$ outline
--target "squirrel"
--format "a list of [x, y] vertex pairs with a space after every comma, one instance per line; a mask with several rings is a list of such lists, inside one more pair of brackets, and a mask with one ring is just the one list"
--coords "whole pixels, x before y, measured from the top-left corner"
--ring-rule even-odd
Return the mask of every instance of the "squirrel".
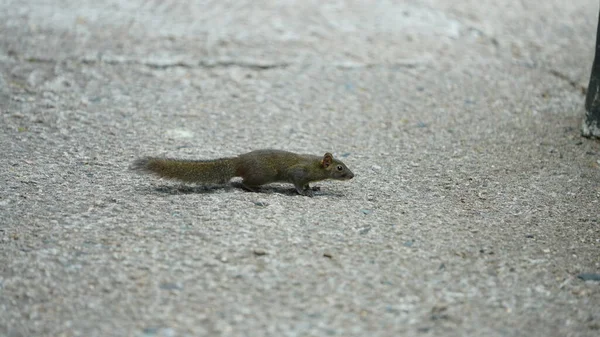
[[208, 184], [226, 184], [234, 177], [242, 177], [242, 187], [247, 191], [257, 192], [260, 185], [276, 182], [285, 182], [293, 184], [297, 192], [301, 195], [312, 197], [314, 193], [308, 183], [329, 179], [340, 180], [348, 180], [354, 177], [353, 172], [341, 161], [333, 158], [333, 154], [326, 152], [323, 157], [312, 155], [300, 154], [279, 150], [267, 149], [265, 150], [257, 150], [233, 157], [208, 160], [190, 160], [150, 157], [140, 158], [133, 163], [132, 169], [156, 174], [161, 177], [188, 182]]

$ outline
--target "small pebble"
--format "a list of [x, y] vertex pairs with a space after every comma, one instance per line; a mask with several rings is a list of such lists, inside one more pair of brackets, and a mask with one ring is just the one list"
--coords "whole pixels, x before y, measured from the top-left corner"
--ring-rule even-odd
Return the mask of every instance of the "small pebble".
[[267, 252], [265, 250], [261, 249], [256, 249], [253, 251], [256, 256], [262, 256], [267, 255]]
[[432, 321], [441, 320], [447, 320], [451, 318], [447, 312], [447, 307], [443, 305], [437, 305], [432, 308], [430, 317]]
[[159, 287], [164, 290], [181, 290], [182, 288], [182, 286], [177, 283], [172, 283], [168, 282], [170, 283], [161, 283]]
[[332, 259], [333, 257], [333, 256], [330, 252], [326, 252], [322, 254], [324, 255], [322, 256]]
[[363, 214], [368, 215], [372, 213], [372, 211], [367, 209], [362, 209], [360, 210]]
[[381, 170], [382, 168], [381, 166], [377, 165], [372, 165], [371, 168], [372, 170], [377, 172]]
[[157, 334], [158, 330], [158, 328], [150, 327], [148, 328], [144, 328], [143, 330], [144, 336], [153, 336]]
[[578, 277], [578, 278], [584, 281], [600, 281], [600, 274], [592, 273], [582, 273], [576, 276]]

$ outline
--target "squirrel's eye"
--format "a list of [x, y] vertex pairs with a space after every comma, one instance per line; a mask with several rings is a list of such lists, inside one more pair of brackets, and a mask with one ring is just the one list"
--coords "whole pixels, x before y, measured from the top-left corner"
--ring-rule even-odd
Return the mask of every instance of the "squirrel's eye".
[[344, 168], [340, 165], [338, 165], [337, 168], [338, 171], [342, 171], [343, 169]]

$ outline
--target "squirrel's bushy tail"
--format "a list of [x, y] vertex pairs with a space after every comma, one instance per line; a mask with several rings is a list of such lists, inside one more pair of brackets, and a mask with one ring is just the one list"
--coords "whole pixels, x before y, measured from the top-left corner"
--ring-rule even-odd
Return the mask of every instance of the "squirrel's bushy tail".
[[164, 158], [148, 157], [137, 159], [133, 164], [131, 169], [140, 171], [151, 172], [161, 177], [188, 182], [212, 184], [225, 184], [236, 175], [236, 169], [232, 158], [226, 158], [211, 160], [185, 160]]

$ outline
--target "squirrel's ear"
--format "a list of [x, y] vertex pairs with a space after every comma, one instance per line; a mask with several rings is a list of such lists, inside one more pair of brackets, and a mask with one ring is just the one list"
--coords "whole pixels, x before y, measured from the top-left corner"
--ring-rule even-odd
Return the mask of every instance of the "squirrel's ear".
[[329, 167], [332, 163], [333, 161], [333, 157], [331, 153], [325, 153], [325, 154], [322, 161], [322, 166], [325, 168]]

